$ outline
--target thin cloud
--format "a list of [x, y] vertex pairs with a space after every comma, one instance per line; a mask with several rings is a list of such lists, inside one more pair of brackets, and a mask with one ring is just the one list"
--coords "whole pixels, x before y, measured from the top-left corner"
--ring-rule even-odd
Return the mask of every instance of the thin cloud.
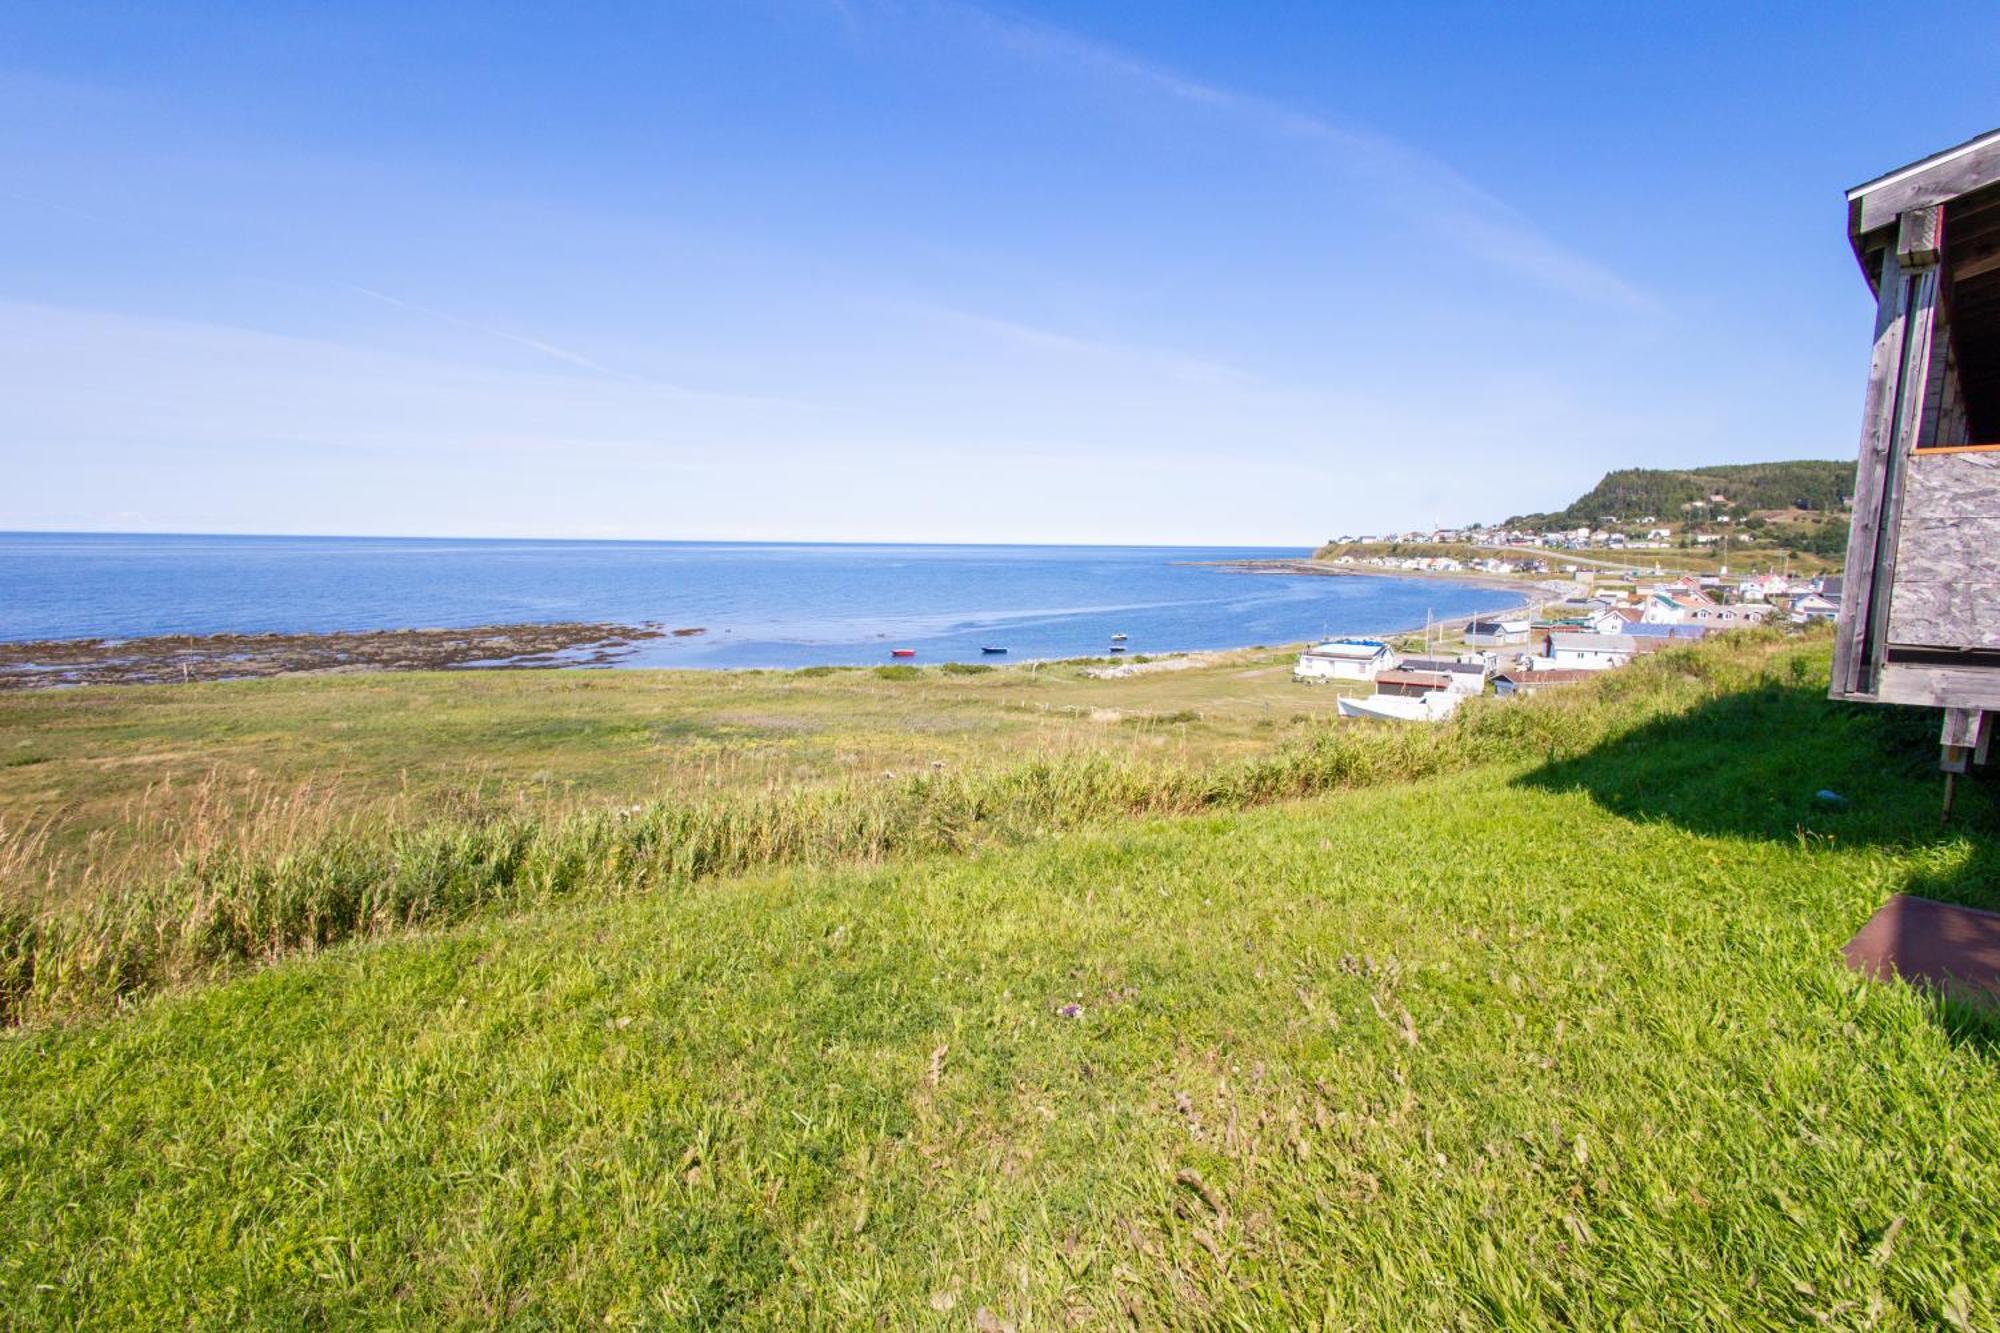
[[1059, 27], [993, 12], [961, 0], [943, 0], [941, 8], [975, 25], [1000, 46], [1026, 61], [1124, 82], [1226, 117], [1267, 136], [1300, 140], [1326, 151], [1337, 169], [1369, 188], [1370, 194], [1473, 257], [1557, 291], [1598, 304], [1646, 312], [1658, 311], [1657, 301], [1604, 266], [1559, 244], [1540, 230], [1521, 211], [1474, 183], [1444, 160], [1388, 137], [1351, 129], [1264, 97], [1232, 90], [1195, 79]]
[[943, 322], [1019, 346], [1075, 357], [1119, 361], [1142, 365], [1189, 380], [1249, 385], [1256, 377], [1240, 368], [1167, 348], [1095, 339], [1005, 318], [943, 305], [924, 303], [903, 303], [901, 307], [921, 317]]
[[27, 207], [51, 211], [93, 223], [104, 224], [107, 220], [97, 215], [61, 202], [28, 195], [12, 190], [0, 190], [0, 199], [6, 199]]
[[464, 329], [531, 349], [560, 362], [627, 383], [656, 383], [644, 377], [611, 368], [585, 355], [542, 340], [471, 320], [355, 283], [340, 283], [343, 288], [390, 306], [426, 316]]
[[720, 404], [778, 408], [796, 411], [818, 411], [820, 405], [802, 400], [767, 395], [743, 394], [695, 388], [611, 367], [587, 355], [542, 339], [469, 319], [360, 284], [340, 282], [342, 288], [384, 304], [434, 319], [478, 334], [531, 349], [555, 361], [617, 382], [665, 392], [683, 399]]

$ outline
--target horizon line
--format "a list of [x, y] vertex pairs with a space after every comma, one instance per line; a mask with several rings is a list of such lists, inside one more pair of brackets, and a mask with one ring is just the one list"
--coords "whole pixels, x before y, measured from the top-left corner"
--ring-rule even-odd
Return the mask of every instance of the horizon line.
[[1035, 547], [1113, 549], [1224, 549], [1313, 550], [1326, 542], [1298, 543], [1199, 541], [1124, 541], [1014, 540], [956, 541], [915, 538], [705, 538], [477, 535], [346, 533], [34, 528], [0, 528], [0, 536], [226, 538], [352, 541], [463, 542], [528, 542], [554, 544], [851, 546]]

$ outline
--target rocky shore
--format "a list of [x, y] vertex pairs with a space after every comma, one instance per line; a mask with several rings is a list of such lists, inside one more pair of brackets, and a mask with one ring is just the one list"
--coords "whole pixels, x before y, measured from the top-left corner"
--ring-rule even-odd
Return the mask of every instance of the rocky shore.
[[297, 634], [233, 634], [151, 637], [120, 640], [102, 638], [0, 643], [0, 691], [84, 685], [203, 681], [315, 673], [610, 665], [627, 656], [637, 641], [702, 631], [601, 623], [559, 623]]

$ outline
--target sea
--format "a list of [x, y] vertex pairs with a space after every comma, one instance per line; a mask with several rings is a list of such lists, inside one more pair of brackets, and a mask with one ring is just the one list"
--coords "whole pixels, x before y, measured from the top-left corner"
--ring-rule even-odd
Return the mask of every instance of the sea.
[[1502, 606], [1506, 593], [1434, 578], [1352, 577], [1246, 573], [1215, 562], [1305, 557], [1295, 548], [736, 543], [0, 533], [0, 641], [243, 632], [308, 632], [570, 621], [646, 624], [703, 633], [638, 641], [620, 666], [726, 668], [884, 663], [896, 647], [916, 650], [915, 662], [1008, 661], [1103, 655], [1119, 633], [1132, 654], [1284, 644], [1341, 634], [1386, 632]]

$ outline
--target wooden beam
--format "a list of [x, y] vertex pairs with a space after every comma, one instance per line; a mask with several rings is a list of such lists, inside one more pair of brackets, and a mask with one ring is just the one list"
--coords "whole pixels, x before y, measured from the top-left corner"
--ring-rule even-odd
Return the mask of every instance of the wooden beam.
[[1938, 291], [1937, 265], [1906, 272], [1893, 248], [1885, 257], [1879, 296], [1876, 343], [1871, 365], [1857, 469], [1842, 605], [1837, 629], [1830, 694], [1833, 698], [1881, 698], [1877, 683], [1886, 646], [1888, 613], [1893, 590], [1902, 470], [1910, 445], [1919, 438]]
[[1990, 135], [1966, 145], [1930, 167], [1919, 165], [1858, 188], [1850, 197], [1850, 234], [1855, 237], [1895, 224], [1902, 213], [1942, 203], [2000, 180], [2000, 135]]
[[1956, 262], [1950, 266], [1950, 275], [1953, 283], [1968, 282], [2000, 268], [2000, 245], [1996, 245], [1976, 257]]
[[1881, 669], [1878, 689], [1872, 694], [1873, 701], [1927, 707], [1977, 709], [2000, 712], [2000, 669], [1924, 666], [1890, 662]]
[[1943, 250], [1943, 207], [1935, 206], [1909, 210], [1901, 214], [1898, 220], [1896, 255], [1900, 266], [1907, 270], [1927, 268], [1937, 263]]

